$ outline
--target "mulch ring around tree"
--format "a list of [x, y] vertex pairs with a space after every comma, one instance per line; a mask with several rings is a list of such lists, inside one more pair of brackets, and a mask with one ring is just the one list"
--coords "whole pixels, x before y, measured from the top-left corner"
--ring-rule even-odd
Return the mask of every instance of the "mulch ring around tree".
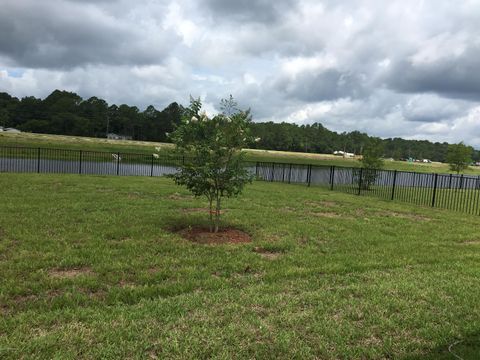
[[232, 228], [222, 228], [216, 233], [210, 232], [208, 228], [200, 227], [188, 227], [190, 228], [183, 229], [178, 232], [182, 237], [192, 242], [200, 244], [231, 244], [248, 243], [252, 241], [250, 235], [240, 230]]

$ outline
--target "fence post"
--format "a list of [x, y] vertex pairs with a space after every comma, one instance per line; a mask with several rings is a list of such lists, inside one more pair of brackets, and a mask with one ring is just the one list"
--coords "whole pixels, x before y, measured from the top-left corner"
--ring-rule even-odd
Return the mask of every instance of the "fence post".
[[153, 177], [153, 173], [154, 161], [154, 156], [152, 153], [151, 160], [151, 168], [150, 177]]
[[310, 187], [311, 183], [311, 177], [312, 165], [308, 165], [307, 172], [307, 179], [308, 185], [306, 186]]
[[434, 175], [434, 185], [432, 197], [432, 205], [430, 206], [434, 207], [435, 206], [436, 194], [437, 187], [438, 175], [436, 172]]
[[465, 175], [461, 174], [460, 179], [460, 190], [463, 189], [464, 176]]
[[335, 169], [335, 167], [333, 164], [330, 168], [330, 175], [331, 183], [330, 190], [333, 190], [334, 188]]
[[274, 173], [275, 163], [272, 162], [272, 166], [271, 177], [270, 181], [273, 182], [274, 180]]
[[363, 168], [360, 168], [359, 181], [358, 191], [358, 195], [360, 195], [361, 191], [362, 182], [363, 172]]
[[257, 160], [255, 167], [255, 176], [257, 180], [258, 178], [259, 163]]
[[452, 187], [452, 174], [450, 174], [449, 177], [449, 189], [453, 188]]
[[119, 175], [119, 171], [120, 157], [120, 153], [117, 153], [117, 162], [116, 175]]
[[40, 149], [41, 151], [40, 146], [37, 150], [37, 173], [40, 173]]
[[394, 200], [395, 188], [396, 184], [397, 170], [394, 170], [393, 183], [392, 187], [391, 200]]
[[79, 174], [82, 174], [82, 153], [83, 153], [81, 149], [79, 152]]
[[289, 166], [289, 170], [288, 183], [289, 185], [291, 182], [291, 177], [292, 169], [292, 165], [290, 162]]

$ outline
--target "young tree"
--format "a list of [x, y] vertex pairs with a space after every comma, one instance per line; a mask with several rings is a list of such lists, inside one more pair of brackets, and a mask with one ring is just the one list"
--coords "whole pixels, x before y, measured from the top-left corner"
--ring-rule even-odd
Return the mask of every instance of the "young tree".
[[245, 184], [253, 181], [253, 176], [249, 174], [243, 162], [244, 154], [242, 150], [252, 139], [249, 127], [251, 120], [249, 112], [238, 110], [232, 96], [227, 100], [222, 100], [222, 113], [209, 118], [206, 113], [200, 111], [202, 106], [200, 99], [191, 99], [190, 106], [185, 109], [184, 115], [180, 124], [170, 137], [174, 144], [176, 152], [185, 157], [184, 164], [180, 167], [178, 172], [172, 176], [176, 184], [185, 186], [196, 196], [204, 196], [209, 200], [210, 220], [210, 231], [218, 232], [222, 198], [235, 196], [241, 193]]
[[449, 164], [451, 170], [456, 172], [458, 175], [462, 171], [468, 168], [469, 165], [472, 161], [471, 157], [473, 150], [471, 147], [467, 146], [462, 142], [456, 144], [452, 144], [448, 145], [448, 150], [446, 159]]
[[382, 169], [384, 164], [383, 160], [383, 156], [384, 148], [382, 143], [380, 139], [373, 139], [364, 148], [361, 161], [364, 168], [371, 169]]
[[362, 176], [359, 180], [361, 189], [368, 190], [372, 184], [374, 184], [378, 174], [378, 170], [382, 169], [384, 165], [383, 157], [384, 147], [382, 141], [379, 139], [372, 139], [364, 148], [361, 161], [364, 169], [362, 171]]

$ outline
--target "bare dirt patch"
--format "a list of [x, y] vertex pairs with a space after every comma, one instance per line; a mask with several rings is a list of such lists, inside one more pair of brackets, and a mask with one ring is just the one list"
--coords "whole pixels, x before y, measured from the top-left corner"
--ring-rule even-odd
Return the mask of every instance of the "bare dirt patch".
[[83, 275], [92, 275], [94, 274], [92, 270], [90, 268], [86, 267], [81, 267], [83, 268], [63, 269], [53, 269], [48, 271], [49, 276], [53, 278], [68, 279], [77, 277]]
[[240, 230], [232, 228], [227, 228], [221, 229], [216, 233], [210, 233], [208, 228], [195, 227], [184, 229], [178, 232], [181, 236], [190, 241], [201, 244], [224, 244], [247, 243], [251, 242], [251, 237], [246, 233]]
[[365, 338], [361, 340], [361, 344], [364, 346], [378, 346], [382, 344], [382, 340], [376, 336], [374, 335], [372, 335], [367, 338]]
[[132, 289], [137, 287], [137, 284], [133, 282], [123, 279], [121, 279], [118, 284], [119, 286], [119, 287], [127, 289]]
[[370, 220], [370, 218], [375, 216], [384, 217], [391, 217], [405, 219], [415, 221], [431, 221], [432, 219], [426, 216], [418, 214], [402, 212], [393, 211], [389, 210], [372, 210], [371, 212], [367, 212], [366, 210], [361, 208], [357, 208], [354, 212], [356, 217], [361, 217], [365, 220]]
[[89, 298], [93, 300], [102, 300], [106, 299], [107, 295], [107, 291], [106, 291], [102, 289], [95, 290], [87, 288], [80, 288], [79, 291], [83, 294]]
[[354, 211], [355, 216], [360, 217], [362, 217], [366, 215], [366, 211], [364, 209], [360, 208], [356, 208]]
[[[284, 207], [280, 210], [285, 213], [292, 214], [302, 217], [306, 215], [315, 217], [336, 218], [349, 218], [348, 216], [334, 212], [333, 208], [331, 212], [326, 209], [322, 209], [316, 205], [313, 209], [311, 205], [300, 209], [289, 207]], [[326, 210], [328, 211], [321, 211]]]
[[63, 295], [64, 293], [64, 291], [60, 289], [51, 289], [53, 290], [49, 290], [46, 294], [46, 298], [50, 300], [51, 300], [58, 297]]
[[467, 240], [469, 241], [465, 241], [460, 244], [467, 245], [480, 245], [480, 240]]
[[28, 295], [20, 295], [15, 297], [14, 299], [14, 303], [18, 305], [18, 304], [22, 304], [35, 301], [39, 298], [37, 297], [39, 296], [32, 294]]
[[155, 274], [161, 271], [162, 270], [158, 267], [149, 267], [151, 268], [147, 269], [147, 272], [150, 274]]
[[347, 216], [332, 212], [321, 212], [312, 211], [314, 212], [309, 212], [309, 215], [316, 216], [316, 217], [335, 218], [348, 218]]
[[260, 247], [255, 247], [254, 250], [254, 252], [258, 254], [263, 258], [270, 260], [274, 260], [278, 258], [281, 254], [278, 252], [271, 251]]
[[190, 200], [194, 198], [192, 195], [185, 195], [178, 193], [174, 193], [170, 195], [169, 194], [168, 199], [173, 200]]
[[131, 200], [139, 199], [143, 197], [141, 193], [137, 192], [131, 192], [133, 193], [128, 193], [127, 196], [128, 199], [133, 199]]
[[391, 211], [381, 211], [377, 213], [378, 215], [389, 217], [394, 217], [412, 220], [415, 221], [429, 221], [432, 219], [430, 218], [422, 215], [416, 214], [406, 213]]

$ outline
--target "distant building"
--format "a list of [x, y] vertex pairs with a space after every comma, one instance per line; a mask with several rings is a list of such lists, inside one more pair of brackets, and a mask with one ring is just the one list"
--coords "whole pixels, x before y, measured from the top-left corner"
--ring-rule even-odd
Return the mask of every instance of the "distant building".
[[343, 156], [344, 158], [346, 157], [350, 158], [355, 157], [355, 154], [354, 153], [350, 153], [342, 151], [334, 151], [333, 154], [337, 156]]
[[107, 136], [108, 139], [119, 140], [132, 140], [132, 137], [130, 136], [124, 135], [120, 135], [113, 133], [108, 133]]

